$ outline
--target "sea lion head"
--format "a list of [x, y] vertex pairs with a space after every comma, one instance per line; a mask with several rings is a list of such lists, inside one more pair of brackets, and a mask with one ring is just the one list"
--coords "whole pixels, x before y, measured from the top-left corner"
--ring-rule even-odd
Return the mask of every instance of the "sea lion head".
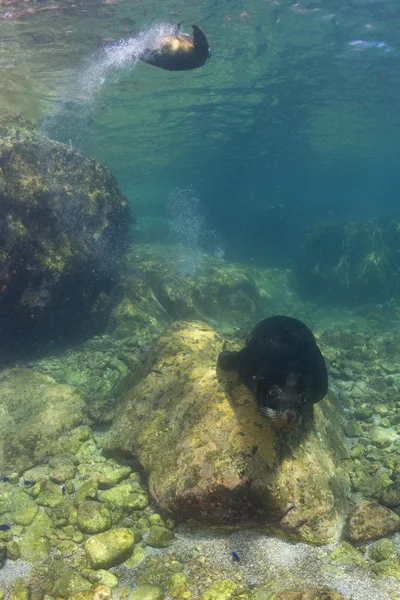
[[298, 375], [290, 372], [282, 384], [273, 383], [261, 377], [257, 386], [256, 394], [259, 409], [262, 414], [269, 419], [275, 428], [282, 429], [287, 429], [295, 427], [301, 420], [301, 410], [305, 403], [304, 393], [300, 388]]

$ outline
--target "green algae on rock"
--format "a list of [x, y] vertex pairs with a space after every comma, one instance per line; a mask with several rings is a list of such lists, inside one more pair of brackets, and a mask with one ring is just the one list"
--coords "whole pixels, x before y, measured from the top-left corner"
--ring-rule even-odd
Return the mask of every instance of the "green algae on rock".
[[0, 184], [2, 196], [2, 211], [0, 253], [0, 268], [1, 306], [0, 323], [5, 341], [15, 344], [19, 335], [27, 343], [27, 331], [35, 331], [35, 339], [45, 332], [54, 336], [55, 329], [67, 336], [82, 330], [82, 321], [93, 328], [98, 317], [104, 323], [109, 305], [108, 292], [118, 259], [126, 248], [129, 224], [129, 202], [119, 191], [112, 173], [70, 146], [51, 140], [20, 119], [9, 119], [0, 120]]
[[98, 502], [91, 500], [85, 500], [78, 505], [78, 526], [83, 533], [90, 534], [94, 534], [104, 532], [110, 528], [112, 522], [111, 515], [107, 507]]
[[164, 600], [164, 594], [162, 590], [159, 586], [151, 584], [142, 584], [135, 587], [129, 595], [127, 600]]
[[164, 548], [168, 547], [174, 538], [174, 533], [166, 528], [159, 525], [151, 525], [148, 536], [146, 540], [147, 545], [156, 548]]
[[348, 523], [348, 535], [349, 539], [356, 542], [373, 540], [378, 538], [385, 537], [394, 533], [400, 529], [400, 516], [391, 510], [381, 505], [377, 501], [369, 500], [364, 500], [354, 508], [349, 516]]
[[246, 268], [217, 259], [205, 258], [193, 274], [182, 273], [176, 255], [177, 247], [166, 246], [162, 250], [162, 257], [159, 247], [141, 245], [133, 249], [126, 257], [126, 261], [135, 276], [121, 283], [118, 295], [120, 299], [113, 310], [109, 326], [113, 336], [119, 338], [135, 335], [140, 338], [143, 345], [159, 334], [175, 319], [200, 319], [208, 322], [229, 323], [231, 331], [238, 328], [250, 328], [256, 320], [262, 316], [262, 304], [260, 294], [253, 276]]
[[218, 379], [215, 368], [216, 360], [224, 342], [208, 325], [200, 322], [177, 322], [167, 330], [152, 349], [140, 380], [121, 398], [110, 434], [110, 449], [128, 452], [138, 457], [149, 476], [150, 493], [161, 507], [178, 518], [222, 526], [276, 526], [281, 532], [312, 543], [332, 542], [339, 533], [340, 523], [347, 510], [346, 492], [349, 488], [346, 460], [348, 453], [343, 431], [343, 418], [333, 393], [316, 407], [314, 423], [307, 429], [283, 437], [277, 434], [257, 410], [255, 402], [248, 390], [242, 385], [229, 383], [230, 395], [226, 392], [226, 381]]
[[[57, 384], [52, 378], [29, 369], [16, 368], [7, 370], [0, 373], [0, 410], [3, 416], [0, 422], [0, 471], [13, 470], [21, 472], [41, 462], [52, 453], [56, 452], [59, 446], [61, 436], [77, 426], [88, 422], [84, 398], [76, 389], [70, 386]], [[18, 404], [14, 401], [18, 397]]]
[[72, 570], [66, 570], [56, 582], [53, 589], [53, 593], [56, 597], [69, 598], [75, 594], [81, 592], [90, 591], [92, 587], [92, 584], [77, 573]]
[[265, 600], [346, 600], [346, 598], [338, 592], [331, 588], [326, 586], [318, 586], [299, 591], [285, 591], [265, 597]]
[[95, 569], [101, 568], [107, 569], [122, 563], [132, 554], [135, 539], [131, 530], [126, 528], [115, 528], [106, 532], [95, 535], [89, 538], [85, 543], [85, 549], [90, 562]]

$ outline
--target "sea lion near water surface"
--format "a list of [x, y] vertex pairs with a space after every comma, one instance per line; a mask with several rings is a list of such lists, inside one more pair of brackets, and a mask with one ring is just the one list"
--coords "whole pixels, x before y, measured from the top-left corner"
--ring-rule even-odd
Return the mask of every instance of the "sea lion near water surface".
[[287, 316], [273, 316], [263, 320], [255, 326], [245, 347], [239, 351], [224, 351], [219, 354], [217, 366], [224, 370], [236, 370], [244, 384], [255, 394], [258, 406], [262, 414], [271, 420], [273, 425], [278, 428], [292, 428], [301, 420], [303, 408], [307, 405], [312, 405], [323, 399], [328, 389], [328, 377], [325, 362], [311, 331], [305, 324], [298, 320]]
[[140, 59], [145, 62], [163, 69], [173, 71], [190, 70], [198, 68], [204, 65], [206, 61], [211, 55], [210, 48], [206, 37], [201, 29], [196, 25], [192, 24], [193, 33], [193, 37], [180, 31], [182, 23], [179, 23], [172, 34], [162, 36], [157, 39], [153, 47], [147, 49], [140, 55]]

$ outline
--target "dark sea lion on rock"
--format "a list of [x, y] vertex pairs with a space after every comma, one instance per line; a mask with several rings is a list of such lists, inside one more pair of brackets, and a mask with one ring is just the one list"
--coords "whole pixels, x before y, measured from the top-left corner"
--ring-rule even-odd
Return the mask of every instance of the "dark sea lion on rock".
[[245, 347], [238, 352], [230, 351], [222, 351], [218, 358], [218, 367], [224, 370], [234, 370], [238, 372], [242, 381], [255, 395], [260, 412], [270, 419], [277, 428], [293, 428], [301, 419], [302, 411], [306, 405], [312, 405], [323, 399], [328, 389], [328, 377], [325, 362], [312, 333], [308, 327], [299, 320], [284, 316], [274, 316], [263, 320], [255, 326]]
[[181, 28], [182, 22], [176, 26], [176, 30], [171, 34], [162, 36], [157, 39], [153, 47], [147, 49], [141, 54], [140, 59], [145, 62], [163, 69], [173, 71], [190, 70], [198, 68], [204, 65], [207, 59], [211, 56], [209, 44], [206, 37], [198, 25], [192, 25], [193, 33], [193, 38], [187, 34], [181, 33]]

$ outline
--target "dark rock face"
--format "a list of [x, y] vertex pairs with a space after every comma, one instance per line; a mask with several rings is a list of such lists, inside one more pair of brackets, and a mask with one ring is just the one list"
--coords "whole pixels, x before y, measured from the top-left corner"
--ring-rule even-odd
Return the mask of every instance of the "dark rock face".
[[340, 301], [348, 304], [372, 301], [384, 301], [400, 291], [400, 275], [398, 269], [398, 260], [400, 249], [400, 227], [397, 221], [385, 218], [363, 222], [342, 224], [334, 223], [321, 225], [306, 233], [304, 237], [298, 264], [299, 282], [304, 295], [315, 300], [316, 298], [336, 302]]
[[86, 327], [91, 328], [107, 304], [107, 291], [128, 240], [129, 212], [128, 200], [121, 194], [111, 173], [96, 162], [70, 147], [47, 138], [21, 120], [0, 121], [0, 325], [3, 340], [8, 340], [15, 345], [27, 343], [28, 338], [44, 339], [48, 333], [61, 336]]

